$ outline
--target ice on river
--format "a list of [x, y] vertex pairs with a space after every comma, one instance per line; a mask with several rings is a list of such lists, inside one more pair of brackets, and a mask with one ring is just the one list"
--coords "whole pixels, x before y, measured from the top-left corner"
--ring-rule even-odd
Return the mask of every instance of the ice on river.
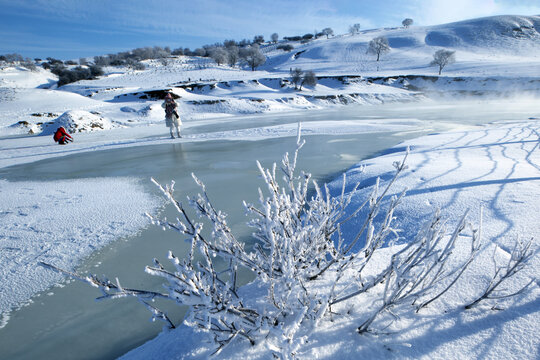
[[158, 199], [142, 191], [142, 186], [137, 180], [130, 178], [99, 178], [46, 182], [27, 181], [23, 182], [11, 182], [0, 180], [0, 242], [0, 312], [5, 314], [13, 307], [30, 299], [33, 294], [46, 289], [59, 280], [60, 276], [38, 265], [40, 261], [54, 264], [67, 269], [73, 268], [77, 261], [116, 238], [132, 233], [149, 222], [143, 213], [160, 205]]

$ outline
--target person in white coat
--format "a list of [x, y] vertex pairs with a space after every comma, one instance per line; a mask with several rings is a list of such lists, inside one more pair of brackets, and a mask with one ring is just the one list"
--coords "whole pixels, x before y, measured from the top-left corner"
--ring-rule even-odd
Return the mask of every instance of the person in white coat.
[[179, 138], [181, 137], [180, 133], [180, 129], [181, 121], [178, 114], [176, 110], [178, 105], [177, 104], [170, 93], [166, 93], [165, 100], [162, 105], [165, 110], [165, 115], [166, 125], [170, 130], [171, 138], [175, 138], [173, 133], [173, 129], [176, 129], [176, 133]]

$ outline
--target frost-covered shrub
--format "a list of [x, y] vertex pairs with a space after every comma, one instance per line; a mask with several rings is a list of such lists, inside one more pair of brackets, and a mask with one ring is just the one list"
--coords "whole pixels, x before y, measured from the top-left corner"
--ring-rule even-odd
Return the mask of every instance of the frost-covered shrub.
[[222, 64], [227, 62], [228, 58], [228, 54], [227, 50], [223, 47], [215, 47], [210, 49], [209, 53], [210, 57], [211, 58], [215, 61], [218, 66]]
[[27, 60], [21, 63], [21, 66], [27, 69], [32, 71], [36, 71], [37, 69], [35, 63], [28, 59]]
[[298, 88], [298, 85], [301, 81], [302, 79], [303, 71], [302, 69], [297, 67], [298, 68], [291, 69], [290, 72], [290, 77], [291, 81], [295, 86], [295, 90], [299, 89]]
[[[146, 68], [146, 67], [142, 62], [130, 59], [129, 59], [125, 61], [125, 65], [130, 68], [134, 70], [145, 70]], [[164, 60], [166, 59], [161, 59]]]
[[327, 36], [328, 39], [330, 37], [328, 36], [333, 36], [334, 34], [334, 32], [332, 28], [324, 28], [322, 31], [323, 34]]
[[95, 78], [104, 74], [103, 70], [100, 65], [84, 66], [78, 66], [72, 69], [69, 69], [62, 64], [57, 64], [52, 66], [50, 70], [51, 72], [59, 77], [58, 86], [60, 86], [71, 83], [81, 80], [90, 80]]
[[[218, 354], [225, 346], [242, 339], [252, 344], [263, 343], [279, 358], [287, 359], [295, 356], [320, 323], [329, 317], [335, 319], [340, 315], [332, 310], [344, 303], [365, 315], [357, 328], [359, 334], [389, 326], [386, 320], [381, 324], [376, 322], [386, 314], [418, 311], [448, 294], [476, 258], [481, 248], [479, 231], [473, 230], [463, 238], [461, 233], [470, 228], [465, 214], [454, 231], [447, 235], [441, 215], [436, 214], [408, 244], [384, 249], [384, 245], [397, 238], [398, 230], [394, 228], [394, 211], [403, 199], [404, 192], [387, 200], [387, 195], [400, 173], [406, 170], [405, 160], [395, 164], [395, 176], [382, 188], [377, 181], [369, 195], [358, 205], [352, 201], [360, 184], [354, 186], [347, 193], [345, 177], [340, 195], [331, 197], [326, 186], [321, 188], [306, 172], [295, 172], [298, 152], [304, 143], [298, 138], [298, 146], [292, 158], [285, 154], [280, 167], [264, 168], [258, 163], [263, 182], [257, 205], [244, 203], [255, 242], [252, 250], [237, 239], [227, 223], [225, 214], [214, 207], [207, 194], [205, 185], [194, 176], [202, 192], [188, 201], [199, 220], [174, 196], [174, 182], [165, 186], [155, 183], [179, 213], [174, 221], [150, 217], [155, 224], [178, 232], [192, 243], [188, 255], [182, 259], [169, 252], [172, 269], [154, 259], [154, 265], [146, 268], [147, 273], [162, 277], [167, 283], [165, 293], [123, 288], [118, 281], [114, 282], [91, 275], [86, 277], [68, 273], [101, 289], [104, 298], [135, 296], [152, 312], [154, 318], [162, 320], [171, 328], [176, 327], [166, 314], [151, 304], [154, 298], [165, 298], [190, 307], [184, 324], [212, 335]], [[515, 273], [523, 268], [532, 254], [530, 243], [515, 248], [506, 267], [498, 270], [484, 293], [466, 307], [470, 308], [483, 300], [510, 296], [525, 290], [533, 281], [513, 293], [501, 289]], [[248, 288], [256, 290], [257, 297], [243, 292], [237, 280], [239, 271], [251, 272], [254, 278]], [[361, 220], [355, 234], [342, 234], [341, 227], [352, 219]], [[457, 257], [457, 241], [466, 242], [467, 254]], [[55, 266], [44, 264], [61, 272]], [[209, 225], [211, 231], [203, 231]]]
[[359, 23], [352, 24], [354, 25], [349, 26], [349, 32], [351, 35], [358, 34], [360, 32], [361, 26]]
[[109, 54], [105, 56], [94, 56], [94, 64], [101, 66], [122, 66], [126, 65], [129, 66], [132, 64], [137, 63], [143, 60], [154, 59], [160, 59], [168, 57], [171, 55], [171, 49], [168, 47], [163, 47], [156, 46], [152, 47], [137, 48], [130, 51], [120, 52], [116, 54]]
[[254, 35], [253, 43], [259, 44], [260, 45], [264, 43], [265, 42], [264, 37], [263, 35], [256, 35], [255, 37]]
[[11, 54], [0, 55], [0, 63], [2, 63], [8, 65], [19, 65], [22, 67], [32, 71], [35, 71], [37, 68], [34, 62], [29, 58], [24, 58], [22, 55], [15, 53]]
[[1, 61], [5, 61], [9, 63], [15, 63], [24, 61], [24, 57], [21, 55], [17, 53], [11, 53], [13, 54], [8, 54], [2, 55], [0, 59]]
[[96, 77], [104, 75], [104, 72], [102, 67], [97, 65], [93, 65], [89, 66], [90, 73], [92, 78], [96, 78]]

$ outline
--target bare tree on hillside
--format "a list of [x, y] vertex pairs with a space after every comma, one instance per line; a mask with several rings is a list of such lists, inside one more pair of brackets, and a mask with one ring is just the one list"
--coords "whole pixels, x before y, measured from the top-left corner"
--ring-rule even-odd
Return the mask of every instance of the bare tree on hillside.
[[234, 67], [238, 61], [240, 57], [239, 56], [239, 49], [235, 44], [234, 46], [230, 46], [226, 48], [227, 52], [227, 62], [229, 66]]
[[273, 33], [271, 36], [271, 39], [273, 43], [277, 43], [279, 38], [279, 35], [277, 33]]
[[390, 51], [390, 47], [387, 38], [383, 36], [379, 36], [370, 41], [368, 45], [368, 49], [367, 52], [370, 53], [377, 55], [377, 59], [375, 60], [379, 61], [380, 57], [381, 54], [386, 53]]
[[37, 69], [36, 65], [35, 64], [30, 58], [26, 58], [23, 62], [20, 63], [21, 66], [31, 71], [36, 71]]
[[300, 91], [302, 90], [302, 86], [306, 85], [309, 86], [313, 87], [317, 84], [317, 80], [316, 76], [314, 72], [310, 70], [309, 70], [305, 72], [300, 86]]
[[349, 33], [353, 35], [356, 34], [358, 34], [360, 31], [360, 25], [361, 24], [357, 23], [352, 25], [349, 27]]
[[329, 36], [333, 36], [334, 34], [334, 33], [333, 29], [328, 27], [329, 28], [324, 28], [322, 31], [323, 34], [327, 36], [327, 38], [328, 40]]
[[288, 44], [282, 44], [280, 45], [279, 45], [275, 48], [278, 50], [290, 51], [294, 49], [294, 47], [292, 45]]
[[264, 37], [263, 35], [256, 35], [253, 40], [253, 43], [259, 44], [259, 45], [264, 43], [265, 42]]
[[259, 66], [266, 62], [266, 58], [261, 52], [257, 44], [253, 44], [253, 45], [240, 49], [240, 58], [244, 60], [250, 66], [253, 71]]
[[402, 25], [406, 28], [407, 28], [412, 25], [414, 21], [410, 18], [407, 18], [402, 21]]
[[227, 62], [228, 58], [228, 53], [225, 48], [221, 47], [217, 47], [210, 50], [210, 57], [216, 62], [218, 66], [222, 64]]
[[442, 71], [446, 65], [450, 64], [455, 62], [455, 51], [445, 50], [446, 49], [441, 49], [436, 52], [433, 56], [433, 61], [429, 64], [433, 66], [435, 65], [439, 66], [439, 75], [441, 75]]
[[303, 72], [301, 68], [290, 69], [291, 82], [294, 84], [296, 90], [298, 89], [298, 85], [300, 82], [302, 78]]

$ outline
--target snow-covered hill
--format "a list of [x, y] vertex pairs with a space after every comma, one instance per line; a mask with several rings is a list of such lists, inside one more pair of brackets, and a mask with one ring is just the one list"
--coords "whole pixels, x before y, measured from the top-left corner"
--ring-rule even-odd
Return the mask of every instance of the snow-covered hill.
[[[540, 76], [540, 69], [531, 67], [528, 71], [507, 69], [501, 74], [501, 63], [523, 64], [531, 61], [540, 62], [540, 16], [498, 16], [427, 27], [393, 28], [366, 30], [354, 35], [342, 35], [328, 40], [323, 37], [308, 44], [292, 43], [296, 48], [289, 53], [284, 53], [276, 50], [269, 53], [270, 58], [266, 66], [286, 72], [292, 67], [300, 67], [304, 69], [312, 69], [321, 74], [346, 74], [359, 73], [369, 76], [380, 74], [404, 75], [411, 74], [437, 74], [436, 69], [429, 66], [434, 52], [442, 47], [456, 52], [457, 61], [454, 66], [448, 67], [448, 72], [455, 75], [469, 75], [473, 70], [476, 75], [503, 75], [507, 70], [512, 76], [516, 74], [534, 76]], [[386, 37], [392, 50], [382, 57], [380, 62], [375, 61], [375, 56], [367, 53], [369, 41], [378, 36]]]
[[[261, 48], [268, 60], [255, 72], [243, 67], [218, 66], [207, 58], [179, 56], [162, 61], [145, 60], [146, 70], [135, 70], [119, 67], [106, 68], [106, 74], [95, 80], [86, 80], [66, 85], [57, 90], [46, 90], [57, 78], [44, 69], [33, 72], [23, 68], [5, 68], [0, 70], [0, 134], [27, 133], [39, 133], [43, 122], [49, 122], [67, 110], [85, 110], [110, 119], [114, 126], [135, 126], [163, 121], [161, 111], [149, 111], [162, 97], [165, 90], [171, 90], [180, 96], [180, 115], [186, 120], [239, 114], [321, 108], [353, 103], [369, 104], [393, 101], [415, 101], [420, 97], [451, 91], [455, 94], [509, 95], [524, 91], [535, 96], [540, 92], [540, 16], [497, 16], [428, 27], [392, 28], [364, 30], [354, 35], [348, 34], [327, 38], [323, 37], [306, 43], [281, 40], [280, 45], [293, 45], [293, 51], [278, 50], [276, 44], [264, 44]], [[302, 91], [295, 90], [289, 79], [290, 68], [298, 68], [315, 71], [319, 81], [315, 87], [303, 87]], [[437, 67], [430, 65], [434, 52], [442, 48], [456, 51], [456, 62], [447, 66], [439, 78]], [[377, 61], [375, 56], [367, 52], [369, 41], [378, 36], [386, 37], [391, 49]], [[44, 113], [49, 117], [44, 121]]]

